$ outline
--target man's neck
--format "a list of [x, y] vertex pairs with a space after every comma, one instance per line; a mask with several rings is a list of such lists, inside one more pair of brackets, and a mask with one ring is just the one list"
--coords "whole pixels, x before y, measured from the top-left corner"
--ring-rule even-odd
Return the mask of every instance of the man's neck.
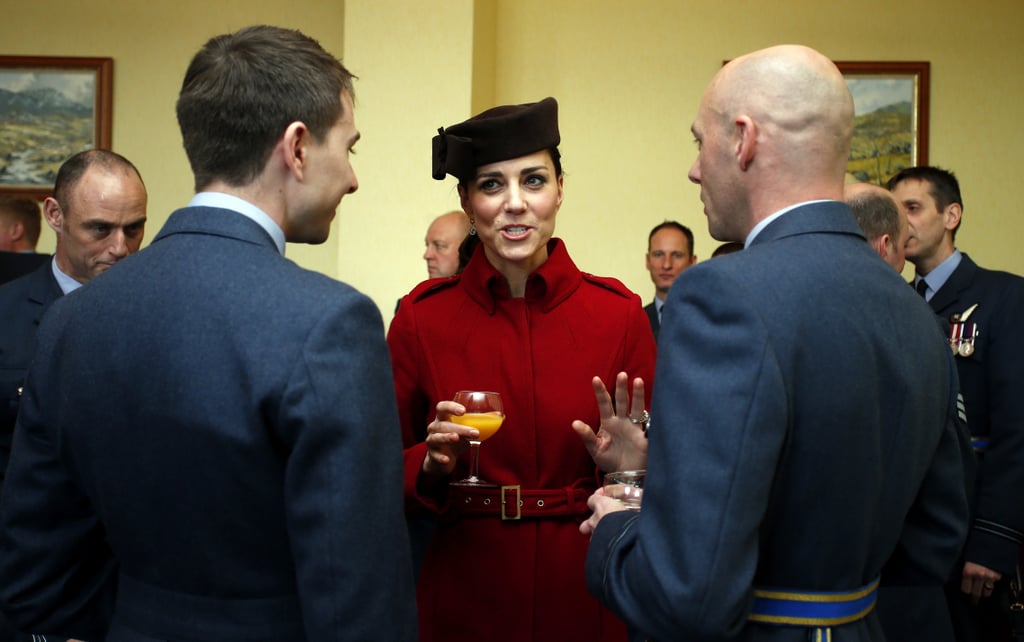
[[227, 194], [249, 202], [267, 214], [279, 227], [284, 228], [284, 211], [283, 198], [280, 190], [267, 189], [259, 178], [245, 186], [232, 186], [220, 180], [216, 180], [203, 187], [199, 192], [217, 192]]
[[915, 266], [915, 271], [918, 276], [926, 276], [945, 261], [953, 254], [955, 247], [952, 243], [946, 244], [945, 243], [932, 254], [926, 257], [921, 257], [912, 261]]

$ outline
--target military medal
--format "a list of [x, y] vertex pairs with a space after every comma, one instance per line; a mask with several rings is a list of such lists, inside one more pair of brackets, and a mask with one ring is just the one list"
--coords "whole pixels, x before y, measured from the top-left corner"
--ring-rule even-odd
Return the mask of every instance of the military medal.
[[963, 357], [968, 357], [972, 355], [974, 351], [976, 337], [978, 333], [976, 324], [972, 323], [963, 325], [965, 331], [962, 334], [961, 341], [958, 347], [958, 354]]
[[977, 302], [961, 313], [956, 313], [950, 316], [951, 327], [948, 341], [953, 354], [963, 357], [970, 357], [974, 351], [976, 338], [979, 334], [976, 323], [966, 323], [968, 319], [978, 306]]

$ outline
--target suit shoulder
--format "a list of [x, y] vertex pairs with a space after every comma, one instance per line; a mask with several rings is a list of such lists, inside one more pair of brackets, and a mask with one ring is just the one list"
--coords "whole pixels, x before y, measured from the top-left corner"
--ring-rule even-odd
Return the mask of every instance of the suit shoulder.
[[640, 299], [638, 295], [628, 288], [620, 281], [616, 278], [599, 276], [584, 272], [581, 273], [584, 282], [593, 285], [627, 299], [635, 298]]

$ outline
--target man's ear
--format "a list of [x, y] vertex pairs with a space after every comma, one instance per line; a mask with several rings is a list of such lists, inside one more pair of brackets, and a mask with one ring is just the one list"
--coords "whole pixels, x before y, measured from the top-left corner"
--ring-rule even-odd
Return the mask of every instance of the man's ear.
[[943, 213], [945, 221], [945, 229], [952, 231], [959, 225], [962, 213], [962, 206], [957, 203], [951, 203], [945, 210]]
[[47, 197], [43, 203], [43, 215], [48, 224], [55, 232], [59, 234], [62, 228], [64, 215], [60, 205], [54, 197]]
[[307, 126], [301, 121], [296, 121], [289, 124], [274, 150], [274, 154], [280, 154], [280, 158], [289, 173], [297, 180], [301, 182], [303, 180], [309, 159], [308, 149], [312, 139], [311, 133]]
[[736, 157], [739, 167], [742, 171], [746, 171], [752, 163], [756, 153], [757, 139], [757, 126], [753, 119], [748, 116], [740, 114], [734, 122], [738, 139], [736, 145]]
[[872, 245], [880, 257], [884, 259], [887, 259], [892, 247], [892, 239], [890, 235], [885, 232], [873, 241]]
[[0, 229], [9, 242], [15, 243], [24, 238], [25, 230], [24, 224], [19, 220], [11, 220], [4, 224], [0, 221]]

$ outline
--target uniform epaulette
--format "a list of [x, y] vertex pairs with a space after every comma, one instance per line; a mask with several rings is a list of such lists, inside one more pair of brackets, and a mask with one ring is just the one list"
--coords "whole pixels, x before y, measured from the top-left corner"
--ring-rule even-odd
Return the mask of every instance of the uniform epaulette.
[[584, 272], [581, 272], [583, 279], [587, 281], [611, 291], [624, 297], [629, 298], [637, 295], [616, 278], [610, 277], [599, 276]]

